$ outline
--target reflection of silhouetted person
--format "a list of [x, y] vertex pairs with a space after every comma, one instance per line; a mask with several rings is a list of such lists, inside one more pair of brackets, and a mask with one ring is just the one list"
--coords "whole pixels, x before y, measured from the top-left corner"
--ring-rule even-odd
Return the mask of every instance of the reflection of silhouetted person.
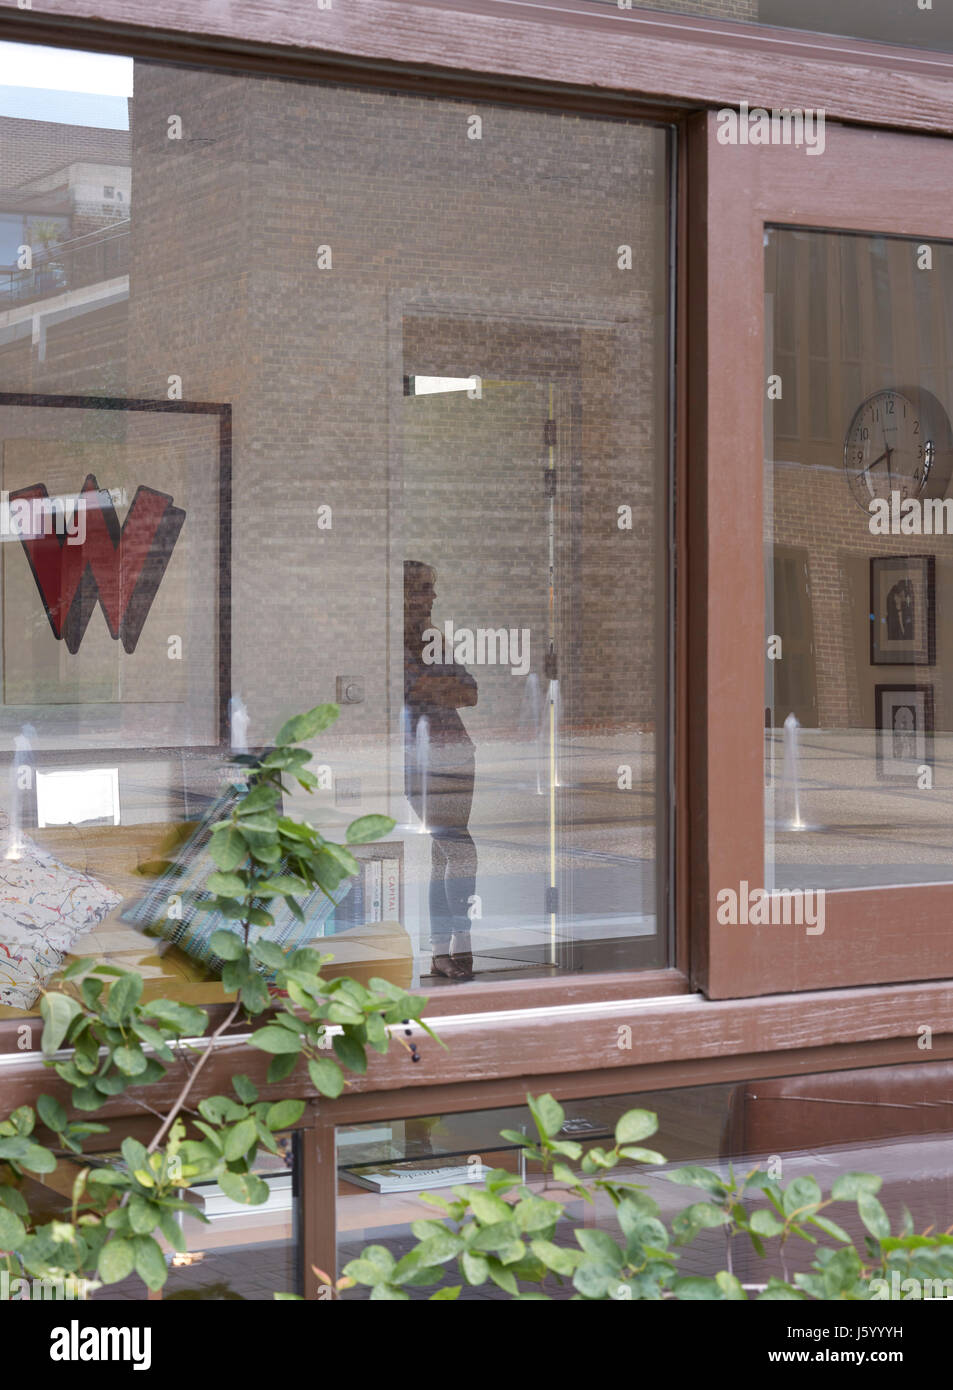
[[914, 595], [912, 582], [906, 578], [898, 581], [887, 593], [887, 638], [892, 641], [911, 641], [914, 636]]
[[[407, 712], [405, 758], [405, 790], [415, 814], [422, 819], [431, 835], [431, 880], [429, 898], [433, 972], [458, 981], [472, 978], [472, 952], [468, 911], [475, 888], [477, 852], [468, 828], [474, 785], [475, 757], [473, 746], [457, 708], [477, 704], [477, 681], [457, 663], [428, 664], [423, 660], [424, 631], [431, 626], [431, 612], [435, 596], [436, 571], [419, 561], [404, 561], [404, 699]], [[416, 756], [418, 723], [425, 715], [429, 725], [429, 759], [426, 806], [424, 811], [422, 778]]]

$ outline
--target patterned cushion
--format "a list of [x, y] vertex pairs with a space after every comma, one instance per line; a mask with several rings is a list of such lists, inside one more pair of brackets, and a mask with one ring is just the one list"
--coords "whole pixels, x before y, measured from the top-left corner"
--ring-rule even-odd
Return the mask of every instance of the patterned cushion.
[[121, 896], [90, 876], [65, 865], [24, 837], [18, 857], [0, 856], [0, 1004], [29, 1009], [48, 979], [62, 966], [65, 955], [79, 938], [88, 932], [122, 901]]

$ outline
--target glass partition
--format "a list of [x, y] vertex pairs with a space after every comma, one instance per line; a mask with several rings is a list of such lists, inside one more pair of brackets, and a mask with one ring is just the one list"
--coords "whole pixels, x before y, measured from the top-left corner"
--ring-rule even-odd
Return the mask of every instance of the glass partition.
[[288, 793], [284, 808], [337, 838], [355, 816], [381, 811], [398, 823], [387, 840], [358, 849], [361, 867], [337, 902], [312, 903], [299, 943], [325, 937], [340, 970], [431, 990], [458, 983], [665, 964], [669, 958], [666, 865], [670, 771], [668, 710], [670, 474], [671, 131], [662, 125], [234, 74], [99, 55], [0, 45], [13, 85], [0, 88], [0, 568], [3, 910], [0, 916], [0, 1016], [35, 1011], [40, 990], [77, 954], [143, 972], [149, 992], [212, 1004], [223, 997], [211, 957], [168, 912], [178, 884], [199, 896], [211, 870], [207, 829], [233, 797], [230, 753], [266, 749], [288, 716], [328, 700], [340, 704], [339, 721], [313, 745], [316, 794]]

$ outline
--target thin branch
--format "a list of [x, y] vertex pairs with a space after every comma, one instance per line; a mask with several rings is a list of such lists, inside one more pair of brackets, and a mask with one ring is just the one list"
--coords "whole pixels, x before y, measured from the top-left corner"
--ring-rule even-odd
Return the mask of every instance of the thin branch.
[[231, 1025], [239, 1015], [241, 1008], [241, 1002], [237, 1000], [228, 1015], [214, 1032], [210, 1035], [205, 1050], [190, 1074], [162, 1125], [147, 1147], [147, 1152], [153, 1153], [162, 1142], [183, 1107], [194, 1084], [212, 1053], [214, 1043]]

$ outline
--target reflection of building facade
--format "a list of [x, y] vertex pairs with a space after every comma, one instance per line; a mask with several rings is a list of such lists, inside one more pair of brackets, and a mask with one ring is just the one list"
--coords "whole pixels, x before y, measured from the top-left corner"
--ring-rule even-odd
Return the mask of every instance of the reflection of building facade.
[[[296, 1079], [310, 1103], [294, 1141], [267, 1162], [268, 1199], [257, 1216], [216, 1189], [204, 1194], [212, 1228], [177, 1265], [179, 1284], [259, 1297], [348, 1260], [373, 1238], [400, 1257], [423, 1168], [511, 1167], [527, 1089], [561, 1096], [570, 1134], [603, 1144], [629, 1105], [658, 1110], [670, 1159], [727, 1165], [781, 1153], [796, 1174], [883, 1165], [887, 1207], [948, 1228], [953, 959], [944, 926], [953, 907], [953, 555], [949, 536], [873, 535], [857, 495], [873, 468], [893, 481], [900, 437], [866, 448], [860, 407], [891, 391], [953, 407], [953, 157], [946, 153], [953, 33], [906, 55], [880, 0], [831, 53], [822, 14], [805, 33], [785, 0], [660, 0], [649, 6], [370, 1], [314, 13], [192, 15], [202, 52], [141, 26], [126, 98], [8, 92], [0, 116], [0, 492], [95, 501], [94, 547], [36, 552], [14, 533], [0, 543], [0, 735], [12, 762], [0, 830], [21, 852], [0, 908], [0, 1039], [36, 1022], [40, 994], [75, 957], [141, 971], [147, 993], [221, 1011], [227, 992], [198, 918], [145, 935], [178, 879], [199, 890], [210, 872], [200, 824], [221, 812], [227, 748], [263, 750], [287, 717], [327, 699], [342, 705], [334, 730], [314, 740], [316, 795], [286, 791], [282, 807], [336, 837], [354, 816], [379, 811], [397, 821], [339, 893], [309, 902], [305, 925], [342, 971], [426, 994], [451, 1051], [412, 1068], [387, 1055], [333, 1104]], [[827, 110], [825, 154], [718, 144], [715, 112], [753, 99]], [[716, 893], [829, 890], [826, 928], [717, 924]], [[41, 870], [61, 895], [43, 922], [25, 922], [23, 907]], [[15, 1094], [34, 1088], [37, 1057], [10, 1067]], [[651, 1189], [670, 1216], [675, 1198], [656, 1172]], [[844, 447], [857, 420], [852, 484]], [[424, 623], [441, 639], [428, 667]], [[91, 51], [104, 22], [82, 21]]]

